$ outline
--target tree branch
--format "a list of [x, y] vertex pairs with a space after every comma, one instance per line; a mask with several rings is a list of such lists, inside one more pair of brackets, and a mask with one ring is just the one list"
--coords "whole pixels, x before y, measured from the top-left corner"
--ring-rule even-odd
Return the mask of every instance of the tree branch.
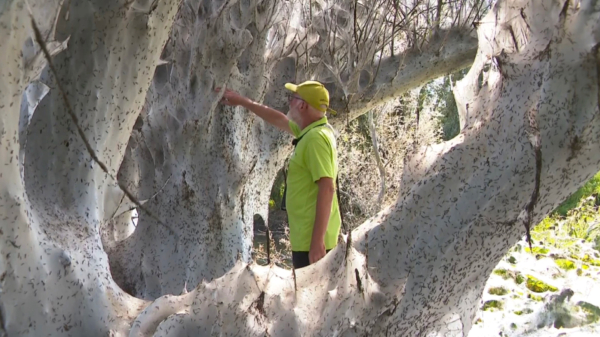
[[379, 147], [377, 138], [377, 134], [373, 118], [373, 112], [369, 110], [368, 117], [368, 122], [370, 130], [373, 150], [380, 176], [381, 181], [380, 190], [377, 201], [377, 210], [378, 212], [381, 208], [386, 189], [386, 182], [385, 171], [379, 153]]
[[[459, 30], [455, 29], [443, 32], [420, 51], [413, 49], [408, 50], [398, 55], [389, 57], [381, 61], [380, 70], [370, 85], [361, 92], [349, 96], [349, 103], [344, 102], [342, 96], [333, 94], [331, 105], [334, 110], [349, 112], [349, 119], [354, 119], [391, 99], [396, 97], [409, 90], [436, 78], [470, 66], [473, 62], [477, 49], [477, 39], [469, 35], [470, 30], [465, 29]], [[341, 118], [331, 118], [334, 124], [341, 122]]]

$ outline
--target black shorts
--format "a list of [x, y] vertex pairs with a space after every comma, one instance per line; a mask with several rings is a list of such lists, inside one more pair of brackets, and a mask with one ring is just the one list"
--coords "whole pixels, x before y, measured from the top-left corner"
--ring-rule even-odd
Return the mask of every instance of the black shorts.
[[[293, 265], [295, 269], [299, 269], [307, 266], [310, 265], [309, 258], [309, 252], [299, 252], [293, 251], [292, 254], [292, 259]], [[327, 253], [331, 250], [326, 250], [326, 254]]]

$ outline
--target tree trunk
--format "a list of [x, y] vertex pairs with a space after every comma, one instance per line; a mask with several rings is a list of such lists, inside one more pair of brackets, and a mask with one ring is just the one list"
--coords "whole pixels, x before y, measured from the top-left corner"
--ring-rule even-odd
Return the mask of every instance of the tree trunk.
[[[598, 14], [589, 1], [576, 6], [567, 1], [500, 1], [479, 25], [479, 50], [472, 70], [456, 89], [464, 130], [451, 141], [412, 153], [405, 168], [398, 203], [359, 227], [319, 263], [294, 272], [245, 263], [249, 255], [250, 222], [255, 209], [266, 209], [270, 184], [286, 153], [285, 139], [248, 113], [217, 107], [218, 95], [209, 95], [214, 86], [229, 82], [233, 88], [257, 89], [244, 93], [278, 107], [283, 105], [282, 83], [268, 80], [272, 74], [293, 74], [299, 69], [309, 74], [322, 68], [300, 68], [288, 58], [267, 58], [259, 68], [253, 62], [273, 53], [264, 49], [267, 6], [250, 2], [256, 22], [244, 16], [247, 2], [183, 3], [178, 22], [193, 14], [195, 25], [178, 25], [163, 58], [172, 63], [154, 70], [177, 8], [176, 1], [88, 3], [65, 2], [55, 37], [63, 41], [70, 33], [72, 44], [54, 59], [59, 77], [87, 138], [114, 177], [126, 153], [140, 163], [136, 166], [126, 159], [119, 175], [162, 223], [142, 212], [139, 225], [129, 238], [100, 234], [100, 230], [128, 204], [113, 181], [91, 160], [68, 115], [54, 76], [47, 70], [41, 77], [51, 88], [36, 109], [28, 128], [24, 162], [18, 155], [22, 146], [19, 102], [30, 77], [19, 56], [28, 31], [24, 1], [13, 0], [0, 10], [2, 47], [0, 94], [0, 215], [0, 323], [9, 336], [65, 335], [166, 336], [216, 334], [254, 336], [384, 335], [411, 336], [447, 332], [467, 336], [487, 277], [500, 258], [524, 234], [524, 227], [536, 223], [597, 171], [600, 165], [598, 91]], [[340, 78], [339, 91], [382, 100], [395, 90], [380, 84], [382, 90], [366, 90], [370, 85], [353, 87]], [[191, 292], [177, 296], [166, 295], [148, 303], [124, 293], [113, 281], [102, 240], [111, 247], [111, 267], [116, 279], [132, 281], [128, 290], [148, 299], [166, 293]], [[136, 120], [153, 75], [152, 89], [146, 98], [143, 122]], [[492, 64], [482, 83], [477, 80], [489, 59]], [[176, 46], [192, 41], [188, 50]], [[391, 86], [400, 86], [397, 75]]]
[[[14, 0], [3, 4], [0, 10], [1, 34], [2, 64], [0, 86], [0, 155], [3, 164], [0, 170], [1, 257], [0, 262], [0, 314], [2, 327], [8, 336], [71, 335], [121, 335], [128, 330], [132, 320], [146, 303], [123, 292], [112, 280], [108, 260], [101, 243], [99, 227], [114, 211], [106, 201], [112, 199], [116, 185], [90, 157], [68, 113], [54, 74], [47, 67], [41, 78], [51, 88], [36, 108], [26, 132], [19, 132], [21, 94], [44, 57], [37, 45], [26, 39], [32, 31], [25, 1]], [[42, 17], [38, 26], [44, 39], [56, 29], [56, 39], [65, 40], [70, 35], [69, 48], [52, 59], [58, 78], [83, 129], [94, 150], [113, 175], [119, 168], [132, 126], [140, 109], [159, 54], [165, 42], [177, 8], [177, 1], [162, 1], [150, 12], [144, 12], [139, 2], [59, 2], [41, 2], [29, 4], [35, 18]], [[32, 54], [33, 63], [24, 58], [23, 46], [37, 52]], [[52, 49], [51, 41], [45, 41], [48, 48]], [[59, 9], [58, 17], [50, 14]]]

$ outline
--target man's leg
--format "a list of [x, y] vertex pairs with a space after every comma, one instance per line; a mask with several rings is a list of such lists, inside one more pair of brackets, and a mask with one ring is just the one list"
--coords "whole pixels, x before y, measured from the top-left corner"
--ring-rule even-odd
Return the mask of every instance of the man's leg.
[[309, 260], [309, 252], [294, 252], [293, 250], [292, 255], [292, 259], [293, 265], [295, 269], [299, 269], [307, 266], [310, 265]]
[[[292, 259], [293, 265], [295, 269], [299, 269], [307, 266], [310, 265], [309, 256], [309, 252], [292, 252]], [[327, 254], [331, 249], [326, 251]]]

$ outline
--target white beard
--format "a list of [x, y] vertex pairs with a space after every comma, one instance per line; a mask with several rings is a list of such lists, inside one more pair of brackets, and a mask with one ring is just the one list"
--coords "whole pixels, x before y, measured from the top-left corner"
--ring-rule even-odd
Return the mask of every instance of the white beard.
[[290, 108], [287, 113], [286, 115], [290, 120], [294, 121], [297, 125], [301, 126], [300, 114], [299, 113], [296, 108]]

